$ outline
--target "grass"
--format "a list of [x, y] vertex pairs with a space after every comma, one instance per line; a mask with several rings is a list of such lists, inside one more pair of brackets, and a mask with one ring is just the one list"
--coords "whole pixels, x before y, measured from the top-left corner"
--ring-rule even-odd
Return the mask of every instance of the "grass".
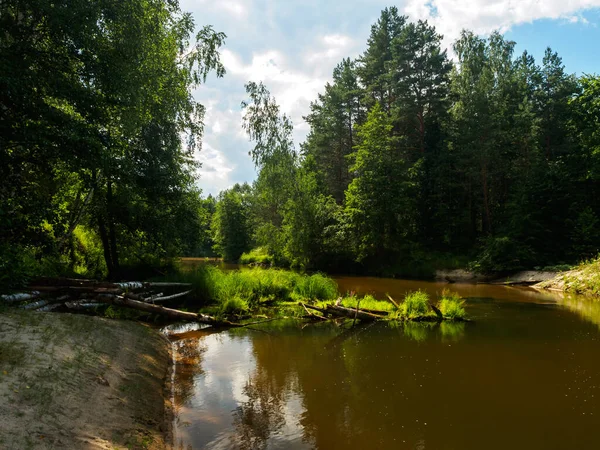
[[442, 297], [439, 302], [438, 307], [444, 317], [452, 320], [461, 319], [465, 318], [466, 314], [464, 307], [465, 301], [456, 293], [445, 289], [442, 293]]
[[242, 254], [239, 260], [240, 264], [250, 264], [273, 265], [273, 256], [263, 247], [258, 247], [248, 252]]
[[224, 271], [214, 266], [198, 266], [194, 270], [178, 273], [166, 278], [170, 281], [187, 282], [192, 283], [192, 296], [195, 305], [188, 305], [192, 308], [204, 307], [206, 312], [213, 314], [227, 316], [245, 314], [260, 307], [276, 303], [295, 302], [326, 301], [335, 299], [339, 295], [337, 285], [335, 281], [321, 274], [308, 275], [282, 269], [246, 268], [240, 270]]
[[394, 312], [397, 309], [390, 302], [378, 300], [371, 295], [366, 294], [363, 298], [359, 298], [353, 295], [354, 296], [345, 297], [342, 301], [342, 305], [349, 308], [356, 308], [358, 303], [359, 308], [364, 309], [369, 309], [373, 310], [386, 311], [390, 313]]
[[[319, 273], [310, 275], [274, 268], [245, 268], [238, 270], [225, 271], [213, 266], [205, 265], [168, 277], [168, 281], [192, 282], [192, 296], [194, 304], [188, 304], [189, 310], [197, 310], [200, 306], [205, 313], [218, 316], [242, 316], [252, 313], [278, 314], [277, 309], [286, 310], [286, 316], [295, 316], [304, 314], [303, 308], [298, 308], [297, 302], [315, 302], [322, 307], [339, 297], [338, 287], [335, 281]], [[423, 291], [407, 293], [398, 310], [391, 302], [379, 300], [370, 295], [359, 297], [352, 295], [342, 298], [342, 305], [348, 308], [357, 308], [383, 311], [388, 312], [388, 318], [394, 320], [429, 320], [436, 316], [430, 307], [428, 294]], [[456, 320], [465, 318], [464, 302], [458, 294], [444, 291], [439, 306], [445, 319]], [[274, 305], [278, 306], [270, 311], [263, 309]]]
[[[362, 298], [353, 295], [342, 298], [342, 306], [349, 308], [356, 308], [357, 306], [362, 309], [385, 311], [389, 313], [387, 317], [392, 320], [405, 320], [412, 321], [427, 320], [436, 318], [435, 313], [430, 308], [430, 299], [427, 293], [419, 290], [419, 291], [408, 293], [397, 309], [391, 302], [379, 300], [370, 295], [366, 295]], [[454, 321], [466, 318], [466, 312], [464, 308], [465, 302], [457, 293], [448, 290], [444, 290], [437, 306], [441, 312], [444, 319]], [[324, 307], [325, 303], [318, 306]]]
[[572, 271], [567, 273], [562, 276], [564, 282], [565, 290], [569, 292], [592, 295], [596, 296], [600, 296], [600, 255], [595, 259], [583, 262]]
[[428, 294], [420, 290], [415, 292], [410, 293], [405, 297], [404, 301], [400, 306], [402, 316], [409, 319], [413, 319], [424, 316], [428, 315], [429, 307], [429, 298]]

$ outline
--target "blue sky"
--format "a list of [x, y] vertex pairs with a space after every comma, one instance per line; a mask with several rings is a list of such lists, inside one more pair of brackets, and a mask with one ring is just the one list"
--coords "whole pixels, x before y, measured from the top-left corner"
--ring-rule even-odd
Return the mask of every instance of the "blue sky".
[[249, 81], [263, 81], [274, 95], [285, 113], [291, 116], [295, 127], [294, 136], [297, 147], [304, 139], [309, 129], [302, 117], [308, 113], [310, 104], [330, 79], [333, 67], [345, 57], [356, 57], [364, 51], [371, 26], [385, 6], [397, 6], [400, 12], [414, 19], [428, 19], [444, 37], [444, 44], [449, 47], [462, 29], [467, 28], [483, 36], [497, 29], [516, 42], [519, 53], [526, 49], [540, 61], [546, 47], [550, 46], [562, 56], [567, 71], [578, 73], [600, 73], [600, 0], [408, 0], [394, 3], [378, 0], [180, 0], [182, 10], [192, 12], [198, 27], [208, 24], [228, 35], [221, 54], [227, 73], [223, 79], [211, 78], [193, 94], [207, 107], [202, 151], [197, 156], [202, 163], [199, 184], [205, 195], [216, 194], [238, 182], [253, 181], [257, 175], [248, 154], [251, 146], [241, 127], [241, 101], [245, 99], [244, 84]]

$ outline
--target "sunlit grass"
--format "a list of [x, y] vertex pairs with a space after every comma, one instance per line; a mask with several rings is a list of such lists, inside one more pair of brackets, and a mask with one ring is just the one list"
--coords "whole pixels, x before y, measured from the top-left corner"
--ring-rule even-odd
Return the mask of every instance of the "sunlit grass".
[[442, 297], [438, 305], [438, 307], [442, 314], [444, 318], [452, 319], [453, 320], [460, 319], [464, 319], [466, 315], [466, 312], [464, 308], [465, 301], [457, 293], [446, 290], [443, 290]]
[[360, 309], [368, 309], [372, 310], [385, 311], [390, 313], [396, 310], [396, 308], [390, 302], [378, 300], [371, 295], [366, 294], [363, 298], [361, 298], [354, 296], [345, 297], [342, 301], [342, 305], [349, 308], [356, 308], [358, 304]]
[[563, 275], [564, 286], [566, 291], [580, 294], [584, 294], [600, 296], [600, 256], [595, 259], [583, 262], [572, 271]]
[[192, 296], [198, 305], [206, 307], [211, 311], [225, 315], [242, 314], [268, 304], [287, 302], [329, 301], [338, 297], [338, 290], [335, 281], [321, 274], [308, 275], [290, 271], [278, 269], [251, 268], [231, 271], [224, 271], [212, 266], [201, 266], [190, 271], [182, 272], [170, 277], [168, 281], [175, 281], [192, 283]]
[[419, 290], [415, 292], [410, 293], [405, 297], [404, 301], [401, 305], [401, 312], [404, 317], [411, 319], [427, 315], [429, 308], [429, 297], [427, 293]]

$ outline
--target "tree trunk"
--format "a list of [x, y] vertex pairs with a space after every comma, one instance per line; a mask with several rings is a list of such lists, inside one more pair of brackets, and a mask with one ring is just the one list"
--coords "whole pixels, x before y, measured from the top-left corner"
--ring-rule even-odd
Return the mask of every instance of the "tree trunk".
[[104, 256], [108, 271], [108, 278], [113, 279], [115, 275], [115, 271], [111, 255], [109, 241], [105, 223], [104, 218], [101, 212], [98, 212], [98, 222], [99, 232], [102, 243]]
[[107, 295], [103, 294], [98, 296], [98, 300], [103, 302], [138, 310], [165, 316], [175, 320], [189, 321], [207, 324], [217, 327], [242, 327], [243, 325], [227, 321], [222, 321], [210, 316], [202, 314], [182, 311], [139, 301], [116, 295]]
[[110, 250], [112, 259], [113, 269], [114, 274], [118, 273], [119, 269], [119, 262], [117, 250], [115, 224], [114, 203], [113, 199], [112, 182], [109, 180], [107, 184], [107, 201], [108, 223], [109, 230]]

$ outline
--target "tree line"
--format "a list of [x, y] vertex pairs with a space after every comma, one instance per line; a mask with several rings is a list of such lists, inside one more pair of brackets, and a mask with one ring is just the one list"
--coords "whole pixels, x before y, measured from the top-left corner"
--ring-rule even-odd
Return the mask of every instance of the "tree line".
[[298, 150], [293, 147], [291, 122], [263, 84], [248, 83], [243, 125], [254, 145], [251, 155], [260, 175], [252, 185], [237, 185], [219, 195], [212, 221], [212, 234], [218, 253], [232, 261], [255, 246], [270, 254], [277, 264], [328, 270], [365, 270], [390, 274], [418, 274], [435, 266], [466, 264], [483, 271], [509, 270], [567, 263], [596, 255], [600, 249], [600, 77], [568, 74], [559, 55], [548, 47], [539, 65], [529, 53], [515, 55], [515, 44], [496, 32], [485, 38], [464, 30], [453, 46], [454, 59], [449, 57], [435, 28], [423, 21], [412, 22], [394, 7], [384, 9], [372, 28], [365, 51], [355, 60], [343, 59], [334, 70], [332, 82], [327, 84], [305, 118], [311, 131]]

